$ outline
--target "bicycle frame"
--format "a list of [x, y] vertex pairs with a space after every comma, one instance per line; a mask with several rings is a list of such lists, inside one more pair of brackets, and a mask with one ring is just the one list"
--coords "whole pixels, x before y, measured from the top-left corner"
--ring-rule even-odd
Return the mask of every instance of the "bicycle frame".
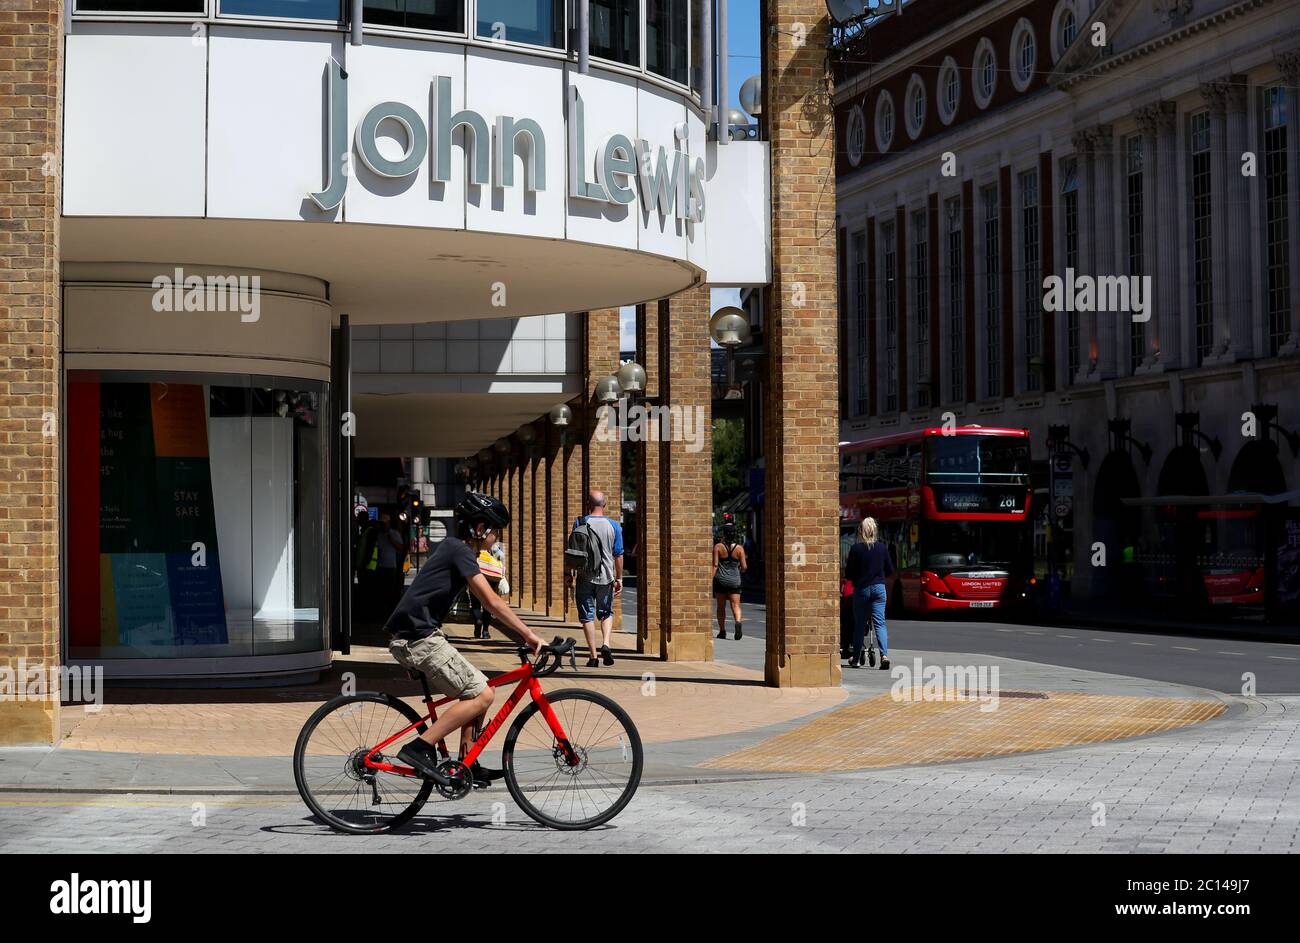
[[[532, 662], [525, 662], [520, 667], [487, 681], [489, 687], [502, 687], [517, 681], [518, 685], [490, 723], [485, 726], [466, 754], [459, 760], [467, 767], [471, 766], [482, 752], [526, 693], [539, 705], [540, 711], [558, 742], [568, 766], [577, 766], [582, 761], [570, 744], [568, 738], [535, 676]], [[410, 767], [396, 764], [388, 760], [374, 760], [375, 755], [413, 731], [422, 724], [437, 721], [436, 708], [457, 699], [448, 696], [435, 702], [424, 680], [424, 702], [428, 712], [425, 716], [372, 748], [365, 755], [364, 764], [367, 768], [406, 776], [419, 776], [418, 772]], [[446, 758], [450, 757], [443, 741], [438, 742], [439, 752]]]

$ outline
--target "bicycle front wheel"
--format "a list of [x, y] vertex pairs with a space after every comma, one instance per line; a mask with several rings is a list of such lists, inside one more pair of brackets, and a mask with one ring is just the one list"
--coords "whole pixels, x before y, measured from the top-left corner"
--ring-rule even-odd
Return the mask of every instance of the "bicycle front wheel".
[[[357, 834], [383, 833], [407, 823], [424, 805], [434, 785], [421, 777], [410, 777], [367, 768], [362, 760], [374, 746], [422, 718], [412, 707], [385, 693], [360, 693], [336, 698], [321, 706], [304, 725], [296, 744], [293, 762], [295, 781], [302, 799], [318, 820], [339, 831]], [[401, 744], [392, 744], [391, 753], [395, 755]], [[426, 729], [423, 723], [411, 735]]]
[[578, 762], [572, 766], [536, 702], [529, 705], [512, 724], [502, 750], [505, 781], [513, 799], [534, 821], [559, 830], [589, 829], [607, 823], [629, 803], [639, 784], [644, 764], [641, 739], [630, 717], [614, 700], [595, 692], [570, 688], [547, 698]]

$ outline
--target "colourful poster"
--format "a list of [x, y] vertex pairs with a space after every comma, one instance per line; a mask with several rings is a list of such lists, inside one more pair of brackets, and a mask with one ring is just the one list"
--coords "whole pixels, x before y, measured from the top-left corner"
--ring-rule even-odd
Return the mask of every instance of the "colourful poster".
[[208, 457], [208, 449], [203, 385], [154, 383], [150, 387], [151, 414], [155, 455], [161, 457]]

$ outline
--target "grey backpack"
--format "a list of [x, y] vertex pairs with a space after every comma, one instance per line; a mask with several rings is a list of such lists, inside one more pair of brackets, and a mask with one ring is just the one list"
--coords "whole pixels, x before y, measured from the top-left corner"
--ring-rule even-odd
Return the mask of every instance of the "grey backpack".
[[599, 538], [585, 516], [577, 520], [574, 528], [568, 537], [564, 557], [566, 572], [575, 571], [582, 575], [595, 575], [600, 571], [601, 555]]

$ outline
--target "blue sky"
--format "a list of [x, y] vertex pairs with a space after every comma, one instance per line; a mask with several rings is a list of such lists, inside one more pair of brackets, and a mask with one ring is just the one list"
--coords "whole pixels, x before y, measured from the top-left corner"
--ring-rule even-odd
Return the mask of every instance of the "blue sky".
[[[739, 108], [739, 88], [745, 80], [760, 71], [760, 32], [758, 0], [728, 0], [729, 43], [730, 51], [728, 85], [731, 91], [728, 103], [732, 107]], [[621, 350], [626, 351], [635, 350], [635, 307], [626, 306], [621, 309]], [[723, 306], [739, 304], [739, 289], [712, 289], [712, 310]]]

